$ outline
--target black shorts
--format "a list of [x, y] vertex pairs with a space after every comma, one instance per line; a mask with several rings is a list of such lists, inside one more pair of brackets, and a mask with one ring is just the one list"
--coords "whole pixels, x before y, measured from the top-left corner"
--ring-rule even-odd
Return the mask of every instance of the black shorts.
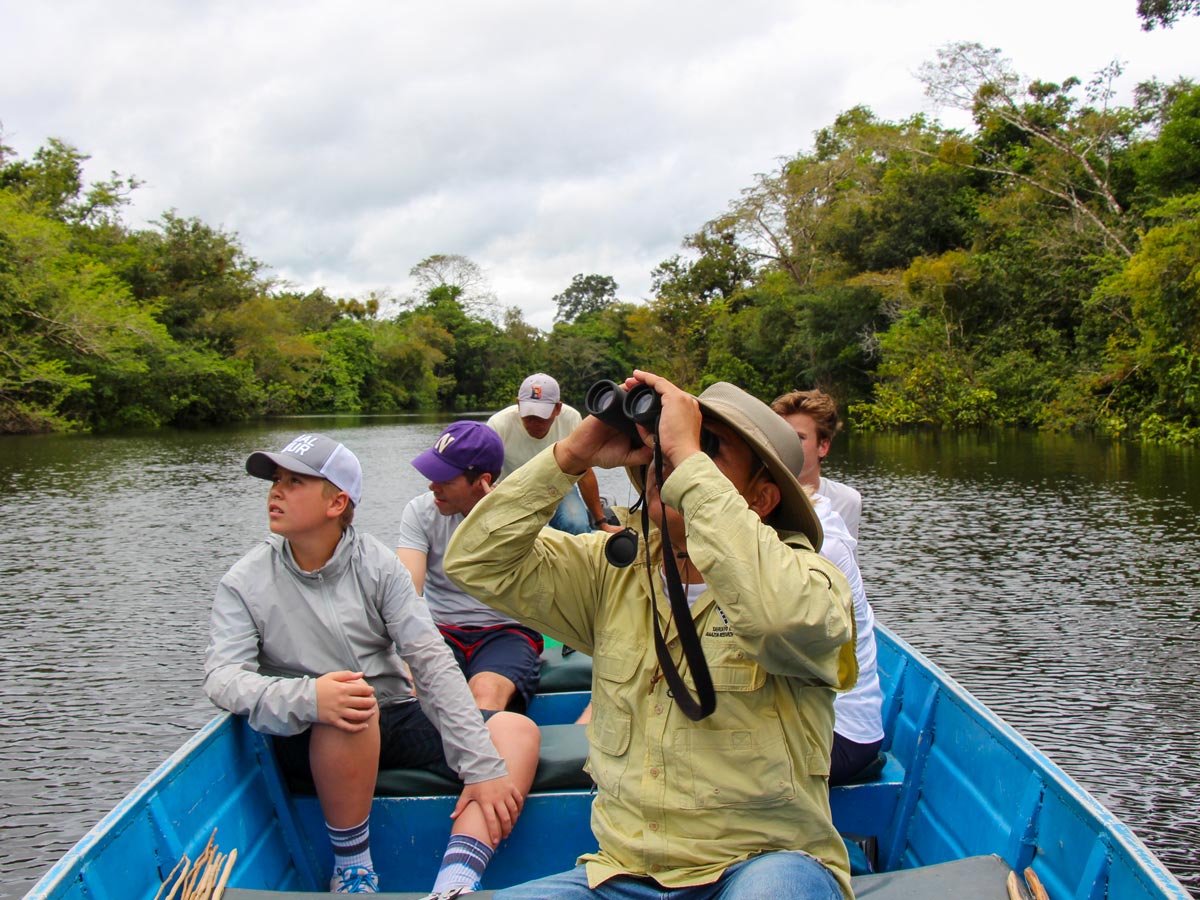
[[[459, 776], [449, 765], [445, 756], [441, 735], [425, 714], [416, 699], [380, 707], [380, 769], [407, 768], [424, 769], [459, 781]], [[309, 763], [310, 728], [299, 734], [273, 738], [276, 754], [291, 784], [311, 784], [311, 771]], [[485, 721], [494, 713], [485, 710], [482, 714]]]
[[882, 739], [868, 744], [860, 744], [852, 741], [835, 732], [831, 756], [830, 785], [835, 786], [848, 783], [874, 761], [882, 744]]
[[525, 711], [537, 690], [540, 676], [541, 655], [545, 641], [541, 634], [524, 626], [508, 624], [484, 627], [461, 627], [437, 625], [468, 681], [475, 675], [484, 672], [496, 673], [512, 681], [516, 688], [516, 695], [509, 708]]

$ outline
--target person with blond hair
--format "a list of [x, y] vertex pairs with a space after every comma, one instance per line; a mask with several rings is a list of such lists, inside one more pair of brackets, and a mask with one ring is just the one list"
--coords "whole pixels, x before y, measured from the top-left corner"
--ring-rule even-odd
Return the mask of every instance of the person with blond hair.
[[836, 404], [830, 396], [819, 390], [803, 391], [796, 390], [777, 398], [771, 406], [795, 431], [805, 450], [805, 464], [799, 479], [809, 494], [822, 525], [824, 537], [819, 553], [839, 567], [851, 584], [856, 622], [856, 652], [859, 668], [858, 682], [852, 690], [838, 695], [834, 702], [835, 720], [830, 776], [830, 785], [845, 784], [857, 778], [874, 763], [884, 737], [882, 721], [882, 690], [878, 676], [874, 613], [867, 599], [857, 560], [858, 523], [861, 512], [861, 496], [856, 489], [821, 476], [821, 462], [828, 452], [833, 438], [842, 427]]
[[219, 582], [211, 613], [210, 640], [205, 659], [204, 691], [217, 706], [247, 718], [252, 729], [273, 736], [277, 756], [288, 778], [313, 781], [333, 850], [332, 893], [377, 893], [379, 886], [370, 851], [369, 820], [379, 767], [425, 768], [463, 781], [446, 850], [431, 896], [450, 897], [476, 889], [495, 848], [512, 831], [537, 767], [540, 735], [535, 723], [513, 712], [480, 713], [460, 669], [398, 556], [380, 541], [353, 528], [353, 516], [362, 499], [362, 471], [357, 457], [340, 442], [319, 433], [297, 435], [278, 452], [256, 451], [245, 460], [246, 472], [270, 483], [266, 498], [270, 535], [236, 563]]
[[785, 419], [801, 439], [804, 448], [805, 466], [799, 477], [800, 483], [811, 489], [813, 493], [826, 497], [843, 520], [851, 536], [857, 541], [862, 507], [861, 494], [851, 486], [825, 477], [821, 474], [822, 462], [828, 454], [834, 437], [843, 429], [836, 403], [831, 396], [820, 390], [806, 390], [795, 390], [776, 398], [770, 407]]

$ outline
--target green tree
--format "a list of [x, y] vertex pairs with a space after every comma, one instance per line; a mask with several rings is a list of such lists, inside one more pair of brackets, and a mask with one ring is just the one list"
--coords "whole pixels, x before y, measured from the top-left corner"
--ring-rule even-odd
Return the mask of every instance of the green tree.
[[583, 316], [591, 315], [601, 312], [615, 302], [618, 285], [611, 276], [603, 276], [596, 274], [585, 275], [581, 273], [574, 276], [570, 285], [562, 292], [552, 297], [557, 307], [555, 322], [570, 323]]
[[857, 425], [868, 429], [910, 426], [931, 426], [952, 428], [975, 427], [987, 424], [1003, 424], [996, 419], [996, 392], [975, 382], [973, 360], [954, 339], [954, 329], [944, 321], [911, 309], [879, 338], [883, 360], [877, 370], [878, 382], [872, 402], [851, 405], [850, 413]]
[[29, 208], [68, 224], [80, 226], [95, 226], [119, 222], [121, 209], [128, 204], [130, 194], [142, 183], [132, 177], [123, 177], [114, 172], [109, 179], [85, 187], [82, 164], [91, 158], [62, 140], [52, 138], [36, 151], [31, 162], [16, 159], [10, 148], [0, 145], [0, 187], [22, 198]]
[[1165, 93], [1172, 98], [1166, 105], [1157, 136], [1139, 146], [1134, 156], [1134, 163], [1139, 186], [1149, 202], [1157, 202], [1173, 195], [1187, 193], [1200, 189], [1200, 87], [1182, 80]]
[[136, 250], [121, 273], [139, 300], [157, 309], [156, 315], [176, 340], [186, 343], [210, 343], [224, 353], [232, 351], [232, 336], [217, 326], [222, 314], [269, 290], [270, 284], [262, 276], [263, 265], [245, 253], [236, 236], [211, 227], [195, 218], [186, 219], [167, 211], [153, 229], [136, 234]]
[[431, 289], [424, 302], [397, 320], [403, 322], [427, 320], [427, 328], [444, 336], [443, 342], [432, 344], [444, 353], [444, 361], [435, 368], [434, 374], [438, 382], [438, 404], [440, 408], [461, 411], [477, 409], [492, 390], [490, 372], [492, 357], [500, 331], [497, 326], [487, 319], [469, 314], [460, 301], [462, 289], [457, 286], [442, 283]]
[[977, 43], [959, 42], [939, 48], [936, 62], [925, 62], [919, 72], [927, 95], [940, 105], [971, 111], [982, 133], [969, 147], [948, 145], [946, 160], [1033, 190], [1092, 230], [1105, 248], [1113, 248], [1129, 257], [1132, 227], [1118, 193], [1121, 157], [1134, 132], [1136, 120], [1128, 111], [1110, 107], [1114, 83], [1122, 71], [1116, 62], [1100, 72], [1088, 85], [1083, 106], [1071, 95], [1080, 82], [1072, 77], [1060, 84], [1023, 79], [997, 49], [988, 49]]
[[149, 311], [134, 301], [128, 289], [106, 266], [73, 248], [72, 228], [61, 222], [26, 210], [24, 200], [9, 190], [0, 191], [0, 431], [27, 431], [96, 426], [157, 425], [176, 421], [182, 407], [160, 383], [163, 361], [178, 357], [179, 349]]
[[1105, 280], [1088, 304], [1094, 325], [1106, 336], [1103, 363], [1093, 376], [1083, 373], [1095, 400], [1093, 423], [1118, 433], [1145, 424], [1152, 415], [1159, 422], [1174, 422], [1186, 429], [1200, 429], [1200, 192], [1172, 200], [1152, 214], [1159, 223], [1146, 233], [1138, 253], [1117, 273]]
[[1172, 26], [1182, 17], [1190, 15], [1200, 15], [1200, 0], [1138, 0], [1137, 7], [1137, 13], [1142, 22], [1142, 30], [1151, 31], [1157, 26], [1167, 28]]
[[494, 321], [499, 317], [498, 301], [482, 268], [467, 257], [457, 254], [435, 254], [427, 257], [411, 268], [409, 275], [416, 281], [418, 292], [417, 304], [426, 303], [433, 292], [442, 289], [452, 289], [456, 301], [466, 314]]

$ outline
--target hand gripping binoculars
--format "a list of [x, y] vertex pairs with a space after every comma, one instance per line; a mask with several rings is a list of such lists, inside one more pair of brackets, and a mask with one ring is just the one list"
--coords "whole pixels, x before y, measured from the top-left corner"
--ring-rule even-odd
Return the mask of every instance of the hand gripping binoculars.
[[662, 409], [658, 393], [649, 385], [640, 383], [628, 391], [611, 380], [599, 380], [590, 387], [585, 398], [586, 411], [611, 427], [626, 434], [634, 446], [640, 445], [642, 441], [636, 427], [637, 423], [652, 431]]
[[[609, 426], [626, 434], [632, 446], [637, 447], [643, 443], [635, 425], [639, 424], [652, 431], [662, 409], [658, 393], [648, 385], [640, 383], [628, 391], [611, 380], [599, 380], [590, 387], [585, 398], [585, 407], [588, 412]], [[637, 556], [638, 539], [636, 531], [628, 527], [610, 536], [605, 547], [605, 555], [610, 564], [619, 567], [629, 566]]]

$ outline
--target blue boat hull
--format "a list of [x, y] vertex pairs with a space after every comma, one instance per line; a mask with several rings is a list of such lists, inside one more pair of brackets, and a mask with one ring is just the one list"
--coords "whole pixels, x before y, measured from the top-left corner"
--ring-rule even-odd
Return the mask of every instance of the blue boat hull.
[[[878, 781], [833, 789], [830, 802], [839, 831], [874, 838], [880, 871], [909, 870], [993, 853], [1018, 872], [1031, 865], [1054, 900], [1126, 900], [1191, 899], [1186, 890], [1127, 828], [1033, 746], [908, 645], [882, 627], [878, 632], [880, 673], [884, 684], [888, 761]], [[317, 802], [312, 796], [293, 796], [284, 784], [267, 742], [235, 717], [221, 714], [147, 778], [36, 884], [25, 900], [151, 900], [181, 855], [197, 856], [214, 830], [222, 851], [239, 850], [230, 886], [275, 891], [326, 891], [331, 857]], [[498, 850], [484, 885], [493, 889], [571, 867], [578, 853], [595, 848], [589, 825], [591, 795], [586, 789], [532, 793], [512, 837]], [[376, 798], [372, 813], [372, 851], [383, 884], [391, 891], [423, 891], [432, 883], [450, 826], [451, 796]], [[529, 712], [542, 724], [570, 722], [586, 702], [586, 694], [539, 695]]]

